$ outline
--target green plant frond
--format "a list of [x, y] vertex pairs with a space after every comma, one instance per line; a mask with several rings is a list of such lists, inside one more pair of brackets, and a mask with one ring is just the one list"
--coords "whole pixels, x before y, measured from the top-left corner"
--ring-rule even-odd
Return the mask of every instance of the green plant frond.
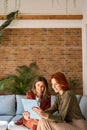
[[3, 91], [4, 89], [4, 85], [2, 83], [0, 86], [0, 91]]
[[34, 62], [30, 64], [29, 67], [30, 68], [35, 69], [39, 69], [36, 63], [37, 62]]
[[15, 69], [21, 70], [19, 71], [23, 72], [27, 70], [29, 70], [29, 67], [25, 65], [21, 66], [19, 66]]
[[19, 86], [15, 86], [15, 88], [12, 88], [13, 93], [18, 94], [26, 94], [26, 91], [29, 89], [26, 89], [26, 87], [22, 85], [21, 85], [19, 89]]
[[2, 78], [4, 79], [0, 80], [0, 84], [5, 84], [9, 82], [14, 80], [14, 77], [5, 77], [7, 78]]
[[[0, 82], [0, 89], [4, 91], [5, 90], [11, 93], [18, 94], [25, 94], [28, 89], [30, 89], [32, 83], [38, 75], [37, 74], [37, 69], [35, 68], [37, 68], [35, 64], [36, 63], [33, 64], [30, 66], [29, 67], [24, 65], [25, 66], [18, 66], [16, 69], [16, 73], [18, 74], [14, 75], [8, 75], [8, 76], [1, 79]], [[32, 65], [33, 67], [35, 69], [32, 69]]]
[[[7, 27], [18, 14], [19, 11], [18, 10], [14, 12], [12, 12], [6, 16], [6, 20], [0, 27], [0, 33], [1, 33], [3, 29]], [[0, 44], [2, 40], [2, 34], [0, 37]]]
[[6, 16], [7, 19], [11, 19], [12, 17], [12, 19], [16, 16], [17, 16], [19, 11], [18, 10], [14, 12], [12, 12]]
[[18, 13], [18, 11], [14, 12], [12, 12], [6, 16], [7, 20], [0, 26], [0, 30], [2, 30], [8, 26], [14, 18]]
[[12, 19], [8, 19], [10, 20], [4, 22], [2, 25], [1, 27], [0, 25], [0, 30], [2, 30], [6, 27], [11, 23]]
[[70, 89], [72, 89], [76, 88], [79, 84], [79, 80], [76, 78], [69, 78], [68, 80]]
[[17, 67], [16, 70], [17, 74], [20, 75], [21, 75], [21, 77], [26, 75], [29, 71], [29, 68], [25, 66], [19, 66], [21, 67]]
[[22, 70], [25, 71], [23, 70], [30, 68], [28, 66], [24, 65], [22, 66], [18, 66], [17, 68]]

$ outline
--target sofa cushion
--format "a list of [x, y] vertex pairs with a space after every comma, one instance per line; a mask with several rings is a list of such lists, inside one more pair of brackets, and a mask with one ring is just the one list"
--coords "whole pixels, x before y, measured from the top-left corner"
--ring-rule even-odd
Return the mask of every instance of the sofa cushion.
[[12, 116], [6, 115], [8, 116], [4, 115], [0, 115], [0, 121], [8, 121], [6, 122], [12, 121], [10, 120], [14, 117]]
[[22, 125], [17, 125], [14, 123], [22, 117], [22, 115], [17, 115], [15, 116], [14, 116], [10, 122], [9, 121], [8, 128], [10, 130], [29, 130], [29, 129]]
[[10, 120], [9, 124], [10, 122], [14, 122], [14, 123], [21, 118], [22, 118], [22, 115], [16, 115]]
[[[8, 126], [8, 130], [31, 130], [26, 127], [22, 125], [15, 125], [13, 124], [12, 126], [12, 124]], [[1, 129], [0, 128], [0, 130], [1, 130]], [[3, 130], [3, 129], [2, 128], [2, 130]]]
[[7, 125], [0, 125], [0, 130], [7, 130]]
[[[55, 100], [55, 95], [52, 95], [51, 98], [51, 106], [52, 106]], [[77, 101], [80, 102], [82, 96], [80, 95], [76, 95]]]
[[0, 115], [15, 115], [15, 95], [0, 95]]
[[51, 107], [54, 103], [55, 99], [55, 95], [51, 95]]
[[15, 122], [21, 118], [23, 116], [21, 115], [17, 115], [13, 117], [12, 120], [9, 121], [8, 125], [8, 129], [12, 129], [13, 130], [12, 128], [16, 126]]
[[16, 114], [21, 115], [22, 115], [22, 114], [24, 110], [21, 99], [25, 99], [27, 97], [24, 95], [16, 95], [17, 108], [16, 113]]
[[82, 96], [80, 95], [76, 95], [77, 100], [80, 104], [80, 102]]
[[82, 113], [86, 119], [87, 121], [87, 95], [86, 95], [82, 96], [82, 97], [80, 101], [80, 106]]

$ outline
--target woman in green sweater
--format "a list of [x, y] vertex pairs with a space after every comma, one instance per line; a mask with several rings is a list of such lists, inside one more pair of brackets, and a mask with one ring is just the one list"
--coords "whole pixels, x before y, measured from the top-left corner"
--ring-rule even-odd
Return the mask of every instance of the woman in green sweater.
[[[53, 90], [54, 90], [57, 95], [56, 94], [56, 98], [52, 107], [49, 109], [45, 111], [40, 110], [42, 109], [37, 108], [33, 108], [33, 109], [41, 118], [41, 119], [38, 124], [37, 130], [87, 130], [87, 125], [85, 121], [85, 119], [81, 112], [77, 99], [74, 93], [70, 90], [69, 89], [69, 85], [66, 78], [64, 74], [60, 72], [56, 72], [58, 73], [53, 74], [50, 79], [50, 81], [52, 85]], [[58, 114], [54, 114], [52, 113], [56, 112], [57, 110]]]

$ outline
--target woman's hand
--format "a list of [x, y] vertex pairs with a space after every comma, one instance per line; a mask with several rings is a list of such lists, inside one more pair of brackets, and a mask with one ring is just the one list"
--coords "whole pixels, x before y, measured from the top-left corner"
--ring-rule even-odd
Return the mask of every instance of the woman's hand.
[[38, 114], [41, 118], [48, 119], [48, 114], [43, 111], [39, 108], [33, 107], [32, 110]]
[[26, 111], [24, 113], [23, 111], [23, 116], [25, 120], [28, 120], [30, 117], [30, 113]]

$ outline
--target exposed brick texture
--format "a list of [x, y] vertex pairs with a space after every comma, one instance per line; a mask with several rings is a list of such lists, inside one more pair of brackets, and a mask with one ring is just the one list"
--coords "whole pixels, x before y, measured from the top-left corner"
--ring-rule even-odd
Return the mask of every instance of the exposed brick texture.
[[75, 78], [79, 79], [80, 85], [77, 89], [75, 93], [82, 94], [82, 89], [83, 85], [82, 78], [82, 32], [81, 28], [41, 28], [19, 29], [9, 28], [4, 30], [3, 35], [2, 43], [0, 46], [0, 78], [1, 78], [8, 74], [15, 74], [15, 69], [17, 66], [24, 65], [28, 65], [32, 62], [36, 61], [36, 62], [39, 67], [39, 71], [38, 73], [44, 76], [48, 79], [49, 79], [50, 75], [58, 71], [61, 71], [65, 73], [68, 79], [69, 77], [74, 78]]

